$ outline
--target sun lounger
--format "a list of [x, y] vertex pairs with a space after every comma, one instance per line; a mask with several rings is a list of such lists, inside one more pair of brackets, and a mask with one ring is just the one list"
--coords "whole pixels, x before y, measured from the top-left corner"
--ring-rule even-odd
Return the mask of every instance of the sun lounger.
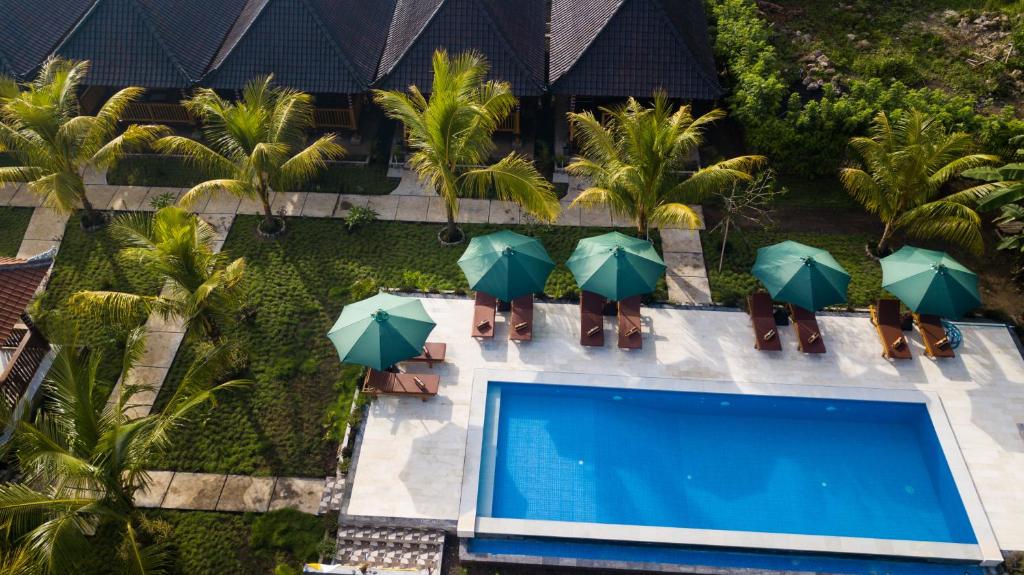
[[385, 372], [369, 369], [363, 383], [362, 392], [375, 395], [406, 395], [419, 397], [424, 401], [430, 397], [437, 395], [440, 382], [440, 376], [431, 374], [399, 373]]
[[798, 341], [798, 349], [804, 353], [826, 353], [826, 348], [816, 318], [815, 313], [798, 306], [790, 304], [789, 307], [793, 325]]
[[942, 324], [941, 320], [938, 316], [925, 314], [914, 314], [914, 322], [918, 329], [924, 343], [926, 353], [929, 357], [936, 358], [953, 358], [955, 354], [946, 333], [945, 328]]
[[515, 299], [511, 302], [511, 307], [509, 340], [528, 341], [532, 340], [533, 327], [534, 297], [532, 293]]
[[769, 294], [765, 292], [758, 292], [748, 296], [748, 308], [755, 336], [754, 348], [763, 351], [781, 351], [782, 347], [774, 314], [772, 300]]
[[581, 319], [581, 345], [588, 346], [604, 346], [604, 319], [603, 314], [604, 298], [597, 294], [582, 290], [580, 303]]
[[898, 300], [888, 299], [879, 299], [876, 305], [870, 306], [870, 316], [883, 347], [882, 356], [891, 359], [911, 359], [912, 357], [908, 342], [901, 327], [900, 304]]
[[420, 355], [411, 358], [407, 361], [414, 362], [427, 363], [432, 369], [434, 362], [444, 362], [446, 354], [446, 343], [426, 342], [423, 347]]
[[475, 297], [474, 313], [472, 329], [472, 336], [482, 338], [491, 338], [494, 334], [496, 310], [496, 306], [497, 302], [495, 297], [477, 290]]
[[640, 309], [642, 300], [641, 296], [629, 297], [618, 302], [618, 347], [622, 349], [640, 349], [642, 345], [641, 318]]

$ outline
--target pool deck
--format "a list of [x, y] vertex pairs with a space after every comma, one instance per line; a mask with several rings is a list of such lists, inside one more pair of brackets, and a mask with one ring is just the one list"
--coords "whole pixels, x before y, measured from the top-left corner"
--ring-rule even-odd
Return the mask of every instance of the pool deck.
[[924, 391], [939, 396], [1000, 547], [1004, 550], [1024, 550], [1024, 439], [1018, 425], [1024, 422], [1024, 361], [1006, 327], [994, 325], [960, 325], [965, 339], [954, 360], [936, 361], [926, 358], [917, 333], [909, 335], [915, 359], [895, 364], [881, 357], [878, 339], [867, 315], [819, 315], [828, 353], [818, 357], [797, 352], [790, 327], [780, 329], [784, 351], [772, 353], [753, 350], [751, 329], [745, 313], [700, 309], [644, 308], [644, 349], [628, 351], [615, 348], [615, 318], [606, 318], [604, 348], [584, 348], [578, 344], [578, 306], [571, 304], [537, 304], [533, 342], [509, 343], [502, 315], [493, 340], [477, 341], [469, 336], [473, 301], [466, 299], [424, 298], [424, 305], [438, 325], [429, 340], [448, 343], [448, 362], [430, 370], [424, 365], [412, 365], [408, 371], [431, 371], [443, 377], [439, 396], [425, 402], [412, 398], [379, 397], [369, 408], [345, 510], [346, 515], [456, 525], [459, 515], [474, 376], [478, 370], [515, 370], [660, 378], [715, 382], [726, 391], [743, 392], [746, 383]]

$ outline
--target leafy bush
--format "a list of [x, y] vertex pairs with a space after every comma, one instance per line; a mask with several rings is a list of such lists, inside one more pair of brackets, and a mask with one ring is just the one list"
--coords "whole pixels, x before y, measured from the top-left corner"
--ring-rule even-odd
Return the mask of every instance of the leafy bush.
[[283, 552], [301, 561], [312, 561], [317, 558], [318, 549], [326, 531], [324, 519], [293, 509], [285, 508], [260, 515], [253, 523], [250, 541], [251, 547]]
[[177, 194], [170, 192], [164, 192], [156, 196], [149, 202], [152, 209], [156, 211], [168, 206], [176, 204]]
[[359, 228], [376, 220], [378, 216], [377, 212], [371, 208], [364, 206], [355, 206], [348, 211], [343, 220], [348, 232], [352, 232]]

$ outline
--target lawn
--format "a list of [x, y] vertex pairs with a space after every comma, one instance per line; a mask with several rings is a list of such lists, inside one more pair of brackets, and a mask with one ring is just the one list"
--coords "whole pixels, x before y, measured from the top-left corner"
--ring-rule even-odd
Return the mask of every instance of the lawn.
[[[380, 287], [419, 291], [465, 291], [468, 287], [456, 262], [463, 248], [440, 248], [435, 237], [440, 225], [376, 222], [350, 235], [345, 233], [337, 220], [289, 218], [287, 236], [274, 242], [258, 239], [255, 230], [258, 218], [247, 216], [237, 218], [224, 248], [235, 257], [244, 256], [248, 262], [252, 316], [226, 333], [228, 340], [238, 342], [249, 358], [249, 370], [257, 384], [223, 397], [209, 415], [175, 432], [173, 449], [155, 466], [177, 470], [269, 475], [321, 476], [334, 468], [337, 430], [343, 424], [360, 369], [343, 368], [325, 335], [346, 303], [372, 295]], [[604, 233], [605, 229], [560, 227], [522, 226], [516, 230], [540, 237], [555, 262], [565, 262], [579, 238]], [[559, 266], [551, 275], [545, 292], [552, 297], [567, 297], [576, 293], [575, 283], [565, 266]], [[157, 402], [158, 408], [178, 382], [192, 350], [187, 344], [179, 354]], [[499, 226], [468, 225], [463, 228], [471, 236], [503, 229]], [[664, 286], [658, 295], [664, 299]]]
[[16, 256], [33, 212], [32, 208], [0, 207], [0, 256], [11, 257]]

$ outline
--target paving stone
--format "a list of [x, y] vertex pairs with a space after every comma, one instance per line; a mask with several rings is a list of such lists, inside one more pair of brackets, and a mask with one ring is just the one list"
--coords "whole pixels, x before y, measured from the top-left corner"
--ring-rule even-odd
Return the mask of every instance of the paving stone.
[[667, 273], [685, 277], [707, 277], [703, 255], [701, 253], [679, 252], [666, 252], [663, 257], [667, 267]]
[[487, 223], [489, 218], [490, 201], [486, 199], [468, 198], [461, 198], [459, 201], [459, 212], [456, 219], [460, 223]]
[[173, 478], [163, 501], [162, 507], [168, 509], [181, 509], [214, 510], [216, 506], [226, 479], [226, 475], [177, 472]]
[[611, 224], [613, 227], [624, 228], [628, 228], [635, 227], [635, 221], [630, 217], [626, 215], [618, 214], [611, 212]]
[[107, 170], [105, 169], [87, 168], [83, 175], [83, 180], [86, 185], [104, 185], [108, 183], [106, 178]]
[[184, 325], [183, 320], [176, 318], [170, 318], [166, 319], [162, 318], [157, 314], [150, 314], [145, 325], [147, 333], [162, 332], [173, 332], [184, 333]]
[[[350, 194], [341, 194], [337, 196], [337, 205], [333, 215], [335, 218], [345, 217], [353, 207], [366, 207], [370, 196]], [[379, 215], [378, 218], [385, 219]], [[396, 208], [397, 210], [397, 201]]]
[[131, 404], [152, 405], [155, 399], [155, 395], [161, 387], [168, 371], [167, 367], [146, 366], [136, 365], [127, 373], [123, 379], [123, 383], [127, 385], [138, 386], [147, 386], [149, 390], [139, 392], [132, 397]]
[[26, 240], [22, 241], [16, 256], [18, 258], [25, 259], [47, 251], [53, 248], [59, 248], [60, 244], [60, 240]]
[[702, 305], [711, 303], [710, 286], [707, 277], [685, 277], [672, 274], [666, 274], [666, 282], [668, 290], [668, 296], [670, 301], [683, 304]]
[[106, 209], [118, 211], [136, 211], [141, 209], [150, 188], [143, 186], [118, 186], [111, 200]]
[[169, 368], [172, 364], [184, 336], [184, 333], [166, 332], [153, 332], [147, 334], [144, 353], [137, 363], [138, 367], [152, 367]]
[[[153, 211], [153, 202], [163, 198], [165, 194], [171, 199], [171, 203], [177, 203], [187, 190], [183, 188], [163, 187], [150, 187], [139, 209], [146, 211]], [[205, 203], [209, 198], [203, 198], [201, 207], [205, 207]], [[193, 209], [192, 211], [201, 211], [201, 209]]]
[[581, 226], [581, 211], [578, 206], [570, 207], [569, 202], [561, 202], [561, 210], [558, 217], [554, 225], [571, 226]]
[[215, 192], [209, 195], [209, 200], [202, 210], [202, 213], [215, 214], [233, 214], [239, 211], [239, 207], [241, 202], [240, 198], [225, 192]]
[[392, 221], [396, 219], [398, 215], [401, 203], [401, 199], [397, 196], [383, 195], [376, 195], [367, 197], [365, 205], [376, 212], [379, 220]]
[[277, 192], [274, 197], [274, 200], [271, 207], [274, 214], [280, 214], [283, 212], [285, 216], [298, 216], [301, 212], [308, 195], [306, 192]]
[[302, 209], [301, 215], [305, 217], [331, 217], [337, 204], [339, 199], [337, 194], [323, 193], [309, 193]]
[[429, 204], [430, 198], [426, 196], [391, 196], [400, 198], [399, 199], [395, 220], [406, 221], [420, 222], [425, 221]]
[[53, 240], [61, 238], [64, 233], [66, 225], [69, 219], [69, 214], [65, 214], [57, 211], [51, 208], [41, 207], [34, 209], [28, 225], [25, 231], [24, 239], [31, 240]]
[[174, 476], [174, 471], [149, 471], [150, 482], [148, 486], [136, 492], [134, 498], [135, 505], [139, 507], [152, 508], [159, 508]]
[[118, 190], [118, 186], [102, 185], [86, 185], [86, 197], [94, 208], [102, 210], [108, 206]]
[[[704, 220], [703, 208], [699, 205], [689, 205], [697, 214], [700, 219], [701, 225], [697, 228], [701, 230], [705, 229]], [[664, 229], [678, 228], [683, 227], [675, 224], [671, 224], [670, 225], [660, 226]]]
[[0, 206], [4, 206], [8, 205], [11, 199], [16, 195], [22, 184], [0, 184]]
[[236, 475], [228, 475], [225, 483], [216, 510], [221, 511], [250, 512], [266, 512], [269, 507], [274, 488], [276, 477], [256, 477]]
[[235, 214], [201, 214], [200, 218], [212, 227], [215, 233], [215, 240], [220, 241], [225, 240], [229, 232], [235, 218]]
[[294, 478], [280, 477], [277, 481], [274, 490], [274, 494], [269, 507], [270, 511], [288, 507], [297, 509], [306, 513], [316, 513], [325, 485], [324, 479]]
[[520, 209], [518, 205], [512, 202], [492, 200], [491, 203], [489, 218], [489, 223], [494, 224], [515, 225], [520, 223]]
[[700, 232], [695, 230], [676, 228], [663, 228], [659, 230], [661, 238], [663, 251], [668, 252], [703, 252], [700, 238]]
[[445, 201], [439, 196], [434, 196], [429, 198], [429, 203], [424, 222], [443, 223], [447, 222], [447, 209]]
[[[257, 199], [242, 199], [237, 208], [237, 213], [245, 215], [264, 215], [263, 203]], [[275, 195], [272, 191], [269, 197], [272, 206]]]
[[592, 207], [588, 208], [581, 208], [581, 225], [591, 227], [611, 227], [612, 221], [610, 210], [604, 207]]
[[31, 191], [27, 185], [21, 185], [16, 192], [9, 200], [8, 205], [15, 207], [37, 207], [41, 205], [42, 201], [41, 197]]

